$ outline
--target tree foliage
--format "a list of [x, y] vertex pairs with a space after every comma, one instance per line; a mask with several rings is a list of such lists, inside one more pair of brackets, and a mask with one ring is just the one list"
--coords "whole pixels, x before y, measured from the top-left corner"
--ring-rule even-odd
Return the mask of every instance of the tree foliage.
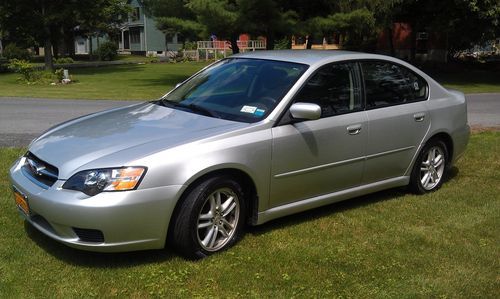
[[21, 46], [25, 47], [36, 44], [45, 47], [45, 64], [48, 69], [53, 69], [52, 51], [46, 50], [56, 46], [68, 36], [72, 38], [75, 28], [79, 28], [81, 33], [91, 35], [97, 32], [105, 32], [113, 30], [123, 14], [127, 13], [129, 8], [126, 0], [18, 0], [14, 1], [6, 0], [0, 0], [0, 27], [9, 40]]

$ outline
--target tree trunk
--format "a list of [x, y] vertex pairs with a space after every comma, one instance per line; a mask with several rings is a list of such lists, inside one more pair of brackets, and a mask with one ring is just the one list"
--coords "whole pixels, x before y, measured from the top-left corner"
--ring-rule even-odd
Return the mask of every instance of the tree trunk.
[[92, 37], [90, 34], [89, 39], [89, 60], [92, 61], [93, 59], [93, 51], [92, 47], [93, 49], [92, 41]]
[[416, 58], [416, 39], [417, 31], [416, 24], [413, 22], [411, 23], [410, 24], [411, 29], [410, 34], [410, 58], [410, 62], [414, 63]]
[[72, 33], [66, 35], [66, 45], [69, 57], [75, 58], [75, 49], [74, 34]]
[[273, 32], [268, 32], [267, 36], [266, 37], [266, 50], [274, 50], [275, 44], [275, 37]]
[[41, 7], [42, 15], [44, 19], [44, 29], [43, 27], [44, 35], [44, 55], [45, 69], [48, 70], [53, 71], [53, 63], [52, 48], [51, 35], [50, 26], [45, 18], [45, 1], [41, 1]]
[[58, 57], [59, 59], [59, 53], [60, 51], [58, 42], [56, 40], [52, 40], [51, 43], [52, 43], [53, 53], [53, 57], [57, 59]]
[[234, 54], [236, 54], [240, 52], [239, 49], [237, 42], [238, 38], [238, 36], [231, 36], [230, 40], [232, 52]]
[[393, 30], [392, 25], [390, 25], [386, 28], [387, 32], [388, 41], [389, 45], [390, 55], [394, 57], [395, 55], [395, 51], [393, 37]]
[[54, 68], [53, 63], [52, 48], [52, 44], [51, 40], [49, 36], [48, 35], [45, 39], [44, 48], [44, 55], [45, 69], [48, 70], [53, 71]]

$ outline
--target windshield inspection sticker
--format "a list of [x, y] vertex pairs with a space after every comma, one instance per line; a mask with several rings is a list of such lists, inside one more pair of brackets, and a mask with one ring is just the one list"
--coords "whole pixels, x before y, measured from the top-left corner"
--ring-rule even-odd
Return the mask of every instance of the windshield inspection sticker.
[[252, 114], [256, 112], [257, 108], [258, 107], [253, 106], [249, 106], [245, 105], [241, 108], [240, 112], [249, 113], [251, 113]]

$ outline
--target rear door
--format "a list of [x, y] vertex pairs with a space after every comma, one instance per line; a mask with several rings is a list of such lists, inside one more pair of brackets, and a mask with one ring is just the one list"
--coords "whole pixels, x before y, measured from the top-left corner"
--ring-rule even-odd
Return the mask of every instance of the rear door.
[[430, 118], [424, 102], [428, 95], [428, 86], [424, 79], [403, 66], [384, 61], [365, 61], [360, 63], [364, 80], [366, 103], [366, 110], [369, 123], [369, 134], [367, 143], [366, 162], [363, 183], [369, 183], [404, 175], [430, 126]]

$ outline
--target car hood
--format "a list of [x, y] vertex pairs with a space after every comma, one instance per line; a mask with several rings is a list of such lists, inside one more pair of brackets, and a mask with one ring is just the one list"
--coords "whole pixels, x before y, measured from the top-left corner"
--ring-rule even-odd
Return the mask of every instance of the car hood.
[[78, 170], [85, 169], [86, 165], [96, 160], [123, 163], [119, 165], [103, 165], [98, 167], [113, 167], [122, 166], [132, 160], [140, 158], [140, 156], [134, 157], [126, 153], [135, 147], [134, 154], [140, 153], [142, 156], [179, 145], [231, 131], [248, 125], [248, 124], [214, 118], [165, 107], [154, 103], [145, 103], [106, 111], [82, 117], [62, 124], [48, 131], [34, 141], [28, 150], [46, 162], [59, 168], [59, 179], [66, 179]]

